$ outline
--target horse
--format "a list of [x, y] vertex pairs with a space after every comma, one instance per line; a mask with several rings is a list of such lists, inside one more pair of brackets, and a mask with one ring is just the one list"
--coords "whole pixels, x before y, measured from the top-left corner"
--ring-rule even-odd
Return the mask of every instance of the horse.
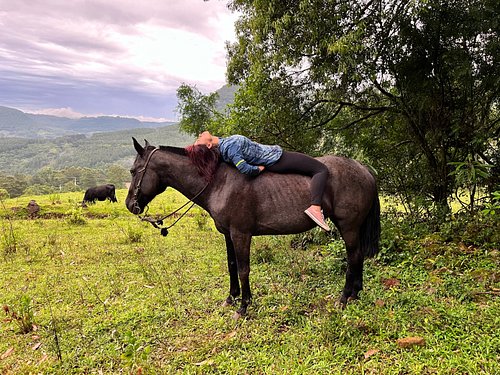
[[[127, 210], [136, 215], [141, 215], [150, 201], [170, 187], [178, 191], [208, 212], [214, 221], [216, 229], [224, 235], [230, 281], [229, 295], [223, 305], [234, 305], [241, 292], [241, 303], [235, 314], [235, 318], [245, 315], [252, 298], [249, 280], [251, 240], [253, 236], [295, 234], [311, 230], [316, 225], [303, 211], [309, 206], [310, 177], [293, 174], [277, 174], [266, 172], [256, 177], [244, 175], [231, 165], [221, 162], [212, 181], [207, 184], [190, 160], [185, 149], [169, 146], [153, 147], [145, 140], [144, 147], [133, 137], [134, 147], [137, 153], [131, 172], [132, 179], [126, 200]], [[365, 257], [372, 257], [378, 252], [380, 233], [380, 205], [376, 180], [367, 167], [352, 159], [331, 155], [317, 158], [329, 168], [329, 177], [322, 201], [323, 214], [334, 223], [345, 243], [347, 255], [347, 266], [345, 282], [339, 301], [343, 308], [350, 300], [359, 298], [358, 294], [363, 288], [363, 265]]]

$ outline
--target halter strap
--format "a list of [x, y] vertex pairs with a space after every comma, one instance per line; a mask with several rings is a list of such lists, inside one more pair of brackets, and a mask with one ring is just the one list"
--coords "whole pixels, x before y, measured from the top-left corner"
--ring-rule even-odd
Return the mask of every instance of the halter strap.
[[159, 148], [155, 147], [148, 156], [144, 165], [137, 173], [143, 173], [137, 185], [136, 186], [140, 188], [140, 186], [141, 184], [145, 173], [144, 173], [150, 161], [152, 156], [155, 152], [159, 150]]

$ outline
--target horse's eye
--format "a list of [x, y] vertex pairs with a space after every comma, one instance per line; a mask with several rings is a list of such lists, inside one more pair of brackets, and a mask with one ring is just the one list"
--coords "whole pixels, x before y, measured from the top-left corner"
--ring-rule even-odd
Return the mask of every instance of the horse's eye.
[[135, 170], [134, 169], [130, 169], [130, 174], [133, 175], [134, 175]]

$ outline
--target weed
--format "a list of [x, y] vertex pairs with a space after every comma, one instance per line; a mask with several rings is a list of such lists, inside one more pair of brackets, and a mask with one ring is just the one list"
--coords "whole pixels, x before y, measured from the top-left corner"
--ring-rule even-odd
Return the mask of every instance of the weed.
[[[2, 226], [2, 234], [1, 238], [2, 242], [1, 243], [4, 256], [12, 255], [16, 253], [19, 247], [19, 242], [16, 234], [14, 230], [13, 223], [10, 215], [5, 216], [7, 220]], [[2, 204], [3, 206], [3, 201]], [[5, 205], [4, 208], [5, 210]]]
[[143, 344], [141, 340], [137, 339], [131, 331], [127, 331], [123, 336], [122, 341], [122, 353], [121, 357], [130, 367], [137, 366], [139, 361], [146, 361], [151, 352], [151, 347]]
[[205, 211], [200, 209], [195, 214], [195, 221], [199, 230], [205, 230], [210, 227], [209, 226], [210, 222], [210, 218], [209, 214]]
[[85, 225], [87, 222], [83, 216], [82, 212], [82, 208], [74, 208], [67, 212], [69, 216], [67, 220], [69, 224], [76, 225]]
[[49, 300], [50, 321], [50, 327], [53, 337], [54, 341], [54, 345], [57, 357], [61, 362], [62, 360], [62, 352], [60, 342], [60, 338], [58, 326], [57, 321], [54, 316], [53, 312], [52, 307]]
[[26, 295], [22, 295], [20, 299], [18, 311], [16, 312], [13, 308], [6, 305], [3, 306], [3, 309], [7, 316], [7, 320], [11, 322], [15, 322], [19, 329], [19, 333], [25, 334], [31, 332], [35, 328], [34, 321], [34, 316], [32, 306], [32, 301], [30, 297]]
[[132, 225], [128, 225], [127, 228], [126, 232], [126, 236], [127, 240], [131, 243], [140, 243], [143, 237], [143, 232], [142, 228], [134, 227]]
[[254, 253], [252, 258], [258, 263], [269, 263], [273, 262], [274, 258], [274, 250], [272, 246], [270, 244], [266, 243], [260, 243], [255, 246]]
[[8, 231], [3, 231], [2, 236], [2, 248], [4, 256], [6, 256], [11, 255], [16, 253], [18, 249], [18, 242], [16, 237], [12, 229], [12, 227], [10, 227]]
[[61, 195], [57, 193], [53, 193], [48, 195], [49, 201], [50, 201], [52, 205], [59, 204], [61, 203]]

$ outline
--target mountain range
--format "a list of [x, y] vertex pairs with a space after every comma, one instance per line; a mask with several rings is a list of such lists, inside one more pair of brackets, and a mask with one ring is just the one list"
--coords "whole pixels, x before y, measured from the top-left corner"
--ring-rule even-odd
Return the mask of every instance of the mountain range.
[[0, 106], [0, 137], [11, 137], [35, 139], [40, 138], [54, 138], [62, 136], [80, 134], [91, 134], [97, 132], [104, 132], [115, 131], [138, 128], [153, 128], [167, 126], [176, 122], [143, 122], [133, 118], [113, 116], [85, 117], [77, 119], [47, 115], [35, 114], [26, 113], [20, 110], [8, 107]]
[[[181, 131], [177, 122], [145, 122], [132, 118], [104, 116], [75, 119], [45, 115], [26, 113], [17, 109], [0, 106], [0, 173], [11, 175], [20, 174], [33, 174], [43, 168], [48, 167], [56, 170], [70, 167], [105, 168], [115, 164], [129, 169], [136, 155], [132, 142], [132, 136], [141, 141], [146, 138], [152, 145], [165, 145], [181, 147], [193, 142], [194, 137]], [[216, 107], [223, 109], [232, 101], [236, 88], [226, 85], [217, 91], [220, 96]]]

